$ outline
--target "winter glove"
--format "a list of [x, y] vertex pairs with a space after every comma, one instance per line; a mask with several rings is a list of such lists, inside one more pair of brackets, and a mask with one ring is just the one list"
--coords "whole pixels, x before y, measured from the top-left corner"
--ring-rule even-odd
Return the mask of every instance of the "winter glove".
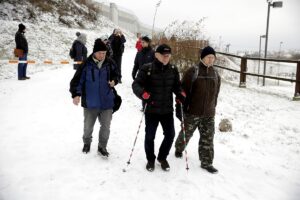
[[182, 117], [181, 106], [182, 104], [178, 102], [176, 102], [175, 109], [175, 114], [177, 118], [181, 121], [182, 121]]
[[176, 96], [176, 102], [183, 104], [185, 101], [186, 97], [186, 93], [184, 91], [180, 91], [182, 92], [180, 93]]
[[144, 91], [142, 95], [142, 99], [146, 102], [150, 102], [150, 94], [148, 92]]

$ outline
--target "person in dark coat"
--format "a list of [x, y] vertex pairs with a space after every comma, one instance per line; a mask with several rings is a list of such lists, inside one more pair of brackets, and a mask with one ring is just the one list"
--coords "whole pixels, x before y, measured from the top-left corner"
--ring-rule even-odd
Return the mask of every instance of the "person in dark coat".
[[[26, 29], [25, 25], [21, 24], [19, 24], [19, 28], [15, 35], [16, 49], [21, 50], [22, 53], [19, 56], [19, 61], [27, 61], [28, 49], [28, 43], [25, 36]], [[30, 79], [30, 77], [26, 76], [27, 68], [27, 63], [19, 63], [18, 66], [18, 80], [23, 80]]]
[[143, 38], [142, 36], [142, 41], [141, 43], [142, 47], [141, 51], [137, 52], [134, 62], [134, 66], [132, 72], [132, 76], [133, 80], [134, 80], [138, 71], [144, 64], [148, 63], [153, 62], [155, 58], [154, 53], [154, 51], [151, 46], [151, 41], [149, 37], [148, 36], [144, 36]]
[[108, 39], [107, 35], [103, 35], [101, 38], [101, 40], [106, 44], [108, 51], [107, 49], [107, 53], [106, 56], [112, 59], [113, 57], [113, 51], [111, 47], [110, 41]]
[[[216, 173], [219, 171], [212, 165], [214, 156], [214, 147], [213, 142], [215, 130], [215, 116], [217, 101], [221, 83], [221, 79], [218, 73], [213, 66], [216, 58], [215, 51], [212, 47], [208, 46], [203, 49], [201, 55], [201, 59], [199, 65], [197, 66], [198, 70], [194, 68], [189, 68], [184, 75], [182, 81], [182, 87], [187, 93], [187, 99], [186, 103], [187, 105], [184, 114], [184, 127], [186, 127], [185, 134], [186, 146], [193, 135], [194, 131], [198, 128], [200, 135], [198, 150], [199, 158], [201, 162], [201, 167], [211, 173]], [[185, 149], [184, 134], [182, 130], [181, 130], [175, 143], [175, 156], [178, 158], [182, 157], [182, 153]], [[192, 78], [197, 71], [196, 79], [192, 82]]]
[[175, 134], [173, 114], [173, 93], [175, 93], [176, 97], [182, 101], [185, 99], [185, 95], [182, 90], [179, 78], [179, 73], [176, 67], [169, 63], [171, 55], [171, 49], [167, 44], [162, 44], [156, 49], [155, 60], [151, 63], [143, 65], [132, 85], [133, 91], [137, 97], [146, 102], [145, 109], [145, 122], [146, 126], [145, 131], [145, 147], [146, 157], [148, 161], [145, 168], [149, 171], [153, 171], [155, 167], [155, 162], [156, 156], [154, 150], [154, 141], [158, 124], [160, 123], [163, 130], [164, 138], [160, 147], [157, 159], [164, 171], [169, 171], [170, 167], [167, 158], [172, 145]]
[[108, 156], [107, 145], [110, 133], [110, 128], [114, 104], [114, 97], [113, 88], [118, 82], [118, 72], [116, 66], [112, 60], [106, 56], [107, 46], [99, 39], [97, 39], [94, 45], [93, 52], [81, 66], [77, 70], [73, 78], [70, 83], [70, 91], [75, 105], [78, 105], [81, 99], [81, 104], [84, 109], [84, 129], [83, 140], [84, 146], [82, 150], [85, 154], [90, 151], [90, 147], [92, 140], [92, 134], [94, 125], [97, 118], [99, 119], [100, 125], [98, 148], [98, 152], [104, 156]]
[[[144, 64], [148, 63], [153, 62], [155, 58], [154, 53], [154, 51], [151, 46], [151, 41], [149, 37], [148, 36], [144, 36], [143, 38], [142, 36], [142, 41], [141, 43], [142, 47], [141, 51], [138, 51], [135, 58], [134, 65], [132, 72], [132, 77], [134, 81], [135, 78], [137, 73], [141, 68]], [[143, 100], [142, 103], [142, 110], [143, 112], [145, 104]]]
[[[87, 37], [85, 33], [78, 33], [77, 31], [76, 35], [78, 34], [78, 37], [74, 42], [72, 46], [72, 47], [75, 52], [74, 62], [75, 61], [80, 62], [84, 62], [87, 58], [87, 54], [88, 52], [86, 47]], [[81, 64], [74, 64], [73, 67], [75, 71], [80, 65]]]
[[121, 83], [122, 74], [121, 69], [122, 61], [122, 57], [124, 50], [125, 47], [124, 44], [126, 41], [126, 40], [123, 34], [120, 29], [115, 29], [113, 33], [109, 38], [110, 43], [113, 51], [113, 60], [115, 61], [119, 71], [120, 78], [119, 82]]

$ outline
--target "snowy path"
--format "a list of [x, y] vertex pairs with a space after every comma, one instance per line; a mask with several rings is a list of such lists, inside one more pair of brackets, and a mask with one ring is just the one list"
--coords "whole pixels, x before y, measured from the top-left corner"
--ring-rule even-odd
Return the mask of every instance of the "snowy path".
[[[141, 116], [140, 107], [140, 102], [131, 92], [131, 72], [135, 51], [129, 48], [123, 57], [124, 82], [116, 88], [123, 98], [122, 108], [113, 117], [111, 132], [108, 148], [111, 155], [107, 160], [97, 155], [97, 137], [99, 125], [95, 126], [91, 152], [86, 155], [81, 153], [82, 143], [83, 116], [81, 107], [75, 107], [72, 103], [68, 89], [70, 80], [74, 72], [70, 66], [54, 70], [49, 70], [32, 75], [32, 79], [28, 81], [4, 80], [0, 82], [0, 149], [0, 199], [11, 200], [54, 200], [71, 199], [76, 200], [87, 199], [91, 200], [102, 199], [175, 199], [261, 200], [294, 200], [299, 199], [300, 192], [300, 104], [287, 99], [235, 87], [226, 84], [222, 85], [218, 107], [218, 114], [216, 118], [216, 124], [224, 117], [232, 119], [234, 132], [230, 133], [221, 133], [217, 131], [215, 137], [215, 166], [221, 171], [216, 175], [208, 174], [200, 168], [197, 152], [197, 144], [199, 135], [196, 131], [188, 147], [190, 171], [186, 173], [184, 159], [175, 159], [173, 147], [169, 159], [171, 169], [170, 173], [163, 172], [158, 165], [152, 174], [145, 170], [145, 158], [143, 146], [144, 126], [142, 126], [135, 151], [128, 171], [124, 174], [122, 170], [126, 164]], [[156, 140], [156, 150], [160, 143], [162, 135], [160, 127]], [[179, 132], [179, 123], [176, 119], [176, 132]]]

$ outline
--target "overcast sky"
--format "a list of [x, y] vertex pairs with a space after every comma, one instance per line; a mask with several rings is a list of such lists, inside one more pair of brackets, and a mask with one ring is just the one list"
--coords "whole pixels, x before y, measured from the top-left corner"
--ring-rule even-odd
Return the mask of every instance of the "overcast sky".
[[[203, 17], [207, 17], [205, 24], [205, 30], [209, 38], [217, 44], [221, 43], [223, 46], [229, 43], [231, 52], [238, 50], [258, 50], [259, 46], [259, 36], [266, 33], [267, 9], [267, 0], [177, 0], [163, 0], [157, 12], [155, 26], [162, 29], [175, 20], [191, 20], [195, 21]], [[269, 50], [274, 50], [278, 51], [281, 41], [283, 42], [282, 47], [283, 50], [292, 49], [300, 49], [300, 0], [283, 0], [283, 8], [271, 8], [270, 16], [269, 35]], [[110, 0], [119, 6], [127, 9], [133, 11], [140, 21], [152, 27], [155, 6], [158, 0], [148, 0], [144, 1], [140, 0]], [[103, 0], [105, 2], [109, 1]]]

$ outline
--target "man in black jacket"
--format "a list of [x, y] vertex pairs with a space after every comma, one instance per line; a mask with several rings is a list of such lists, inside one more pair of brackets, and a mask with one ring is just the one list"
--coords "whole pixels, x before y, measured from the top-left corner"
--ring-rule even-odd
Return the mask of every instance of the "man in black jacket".
[[[141, 45], [142, 43], [142, 47], [141, 51], [138, 51], [135, 58], [134, 65], [132, 72], [132, 76], [133, 80], [134, 80], [138, 71], [139, 70], [140, 70], [143, 65], [147, 63], [153, 62], [155, 58], [154, 53], [154, 51], [151, 46], [151, 41], [149, 37], [148, 36], [144, 36], [141, 40], [142, 40]], [[142, 110], [144, 110], [144, 100], [142, 103]]]
[[111, 47], [113, 51], [113, 55], [112, 57], [116, 64], [117, 65], [120, 77], [119, 79], [119, 83], [121, 83], [122, 73], [121, 74], [122, 57], [124, 50], [125, 47], [124, 44], [126, 41], [126, 40], [123, 34], [120, 29], [116, 29], [112, 32], [114, 33], [109, 37], [109, 41], [111, 45]]
[[[87, 39], [87, 35], [84, 33], [79, 33], [78, 37], [77, 38], [73, 43], [72, 46], [75, 56], [73, 59], [77, 62], [84, 62], [87, 58], [87, 54], [88, 52], [86, 46]], [[78, 70], [76, 69], [81, 65], [79, 64], [74, 64], [73, 67], [74, 70]], [[76, 36], [78, 33], [77, 31]]]
[[161, 124], [163, 130], [164, 138], [159, 150], [158, 156], [157, 158], [163, 170], [169, 171], [170, 167], [167, 161], [167, 157], [171, 148], [175, 134], [173, 114], [173, 94], [174, 92], [180, 101], [184, 101], [185, 97], [180, 85], [179, 74], [177, 68], [169, 63], [171, 55], [171, 49], [168, 45], [162, 44], [156, 49], [155, 60], [151, 63], [146, 64], [140, 69], [138, 74], [132, 85], [133, 91], [139, 98], [146, 102], [145, 119], [146, 128], [145, 143], [145, 151], [148, 162], [145, 168], [149, 171], [153, 171], [155, 167], [155, 161], [156, 157], [154, 151], [154, 141], [157, 128], [159, 123]]
[[[23, 51], [21, 55], [19, 55], [19, 61], [27, 61], [28, 49], [28, 44], [24, 34], [25, 34], [26, 26], [21, 23], [20, 25], [19, 23], [19, 28], [15, 35], [16, 49]], [[23, 80], [30, 79], [30, 77], [27, 77], [26, 74], [27, 67], [27, 63], [19, 63], [18, 66], [18, 80]]]
[[144, 36], [143, 38], [142, 36], [142, 43], [141, 41], [142, 46], [142, 50], [137, 52], [134, 63], [134, 66], [132, 72], [132, 76], [133, 80], [134, 80], [138, 71], [139, 70], [140, 70], [143, 65], [147, 63], [153, 62], [155, 57], [154, 55], [154, 51], [151, 46], [151, 41], [149, 37], [148, 36]]

